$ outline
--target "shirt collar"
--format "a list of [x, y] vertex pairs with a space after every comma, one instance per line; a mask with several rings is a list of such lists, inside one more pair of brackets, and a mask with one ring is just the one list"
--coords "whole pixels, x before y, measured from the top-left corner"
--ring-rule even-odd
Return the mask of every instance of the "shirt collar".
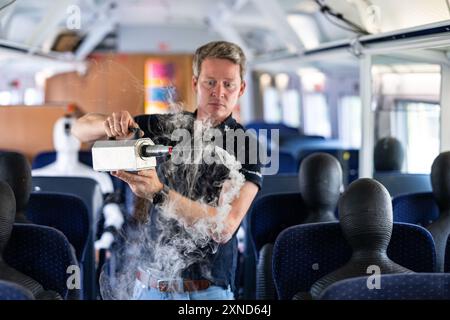
[[[215, 128], [226, 130], [234, 127], [235, 120], [232, 116], [232, 113], [230, 113], [230, 115], [223, 121], [218, 125]], [[193, 114], [195, 120], [197, 117], [197, 115], [198, 109], [196, 109]]]

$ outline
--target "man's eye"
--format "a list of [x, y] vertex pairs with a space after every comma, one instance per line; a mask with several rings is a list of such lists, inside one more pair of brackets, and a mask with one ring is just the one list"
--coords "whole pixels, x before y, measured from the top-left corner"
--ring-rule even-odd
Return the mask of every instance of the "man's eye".
[[211, 80], [209, 81], [207, 81], [207, 82], [208, 87], [212, 87], [211, 88], [215, 86], [215, 81]]
[[235, 83], [231, 82], [224, 82], [224, 84], [225, 88], [230, 89], [234, 89], [236, 87]]

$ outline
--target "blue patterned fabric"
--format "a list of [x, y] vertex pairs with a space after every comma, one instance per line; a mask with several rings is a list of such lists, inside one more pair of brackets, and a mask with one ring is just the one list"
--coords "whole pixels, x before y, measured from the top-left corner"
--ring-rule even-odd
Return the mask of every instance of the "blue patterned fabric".
[[[50, 164], [56, 161], [56, 151], [44, 151], [46, 152], [41, 152], [37, 154], [33, 160], [32, 165], [32, 169], [34, 169], [41, 168]], [[78, 158], [80, 162], [92, 167], [92, 156], [91, 151], [79, 151], [78, 154]]]
[[87, 207], [81, 199], [73, 195], [57, 193], [31, 193], [26, 214], [29, 220], [36, 224], [53, 227], [62, 232], [73, 246], [75, 250], [78, 261], [83, 264], [87, 242], [89, 235], [89, 219]]
[[8, 281], [4, 281], [0, 280], [0, 300], [34, 300], [32, 293], [27, 290], [27, 289], [16, 284]]
[[[47, 152], [42, 152], [36, 155], [32, 163], [32, 169], [36, 169], [41, 168], [50, 164], [56, 161], [56, 151], [45, 151]], [[92, 155], [91, 151], [78, 151], [78, 161], [92, 168], [93, 167], [92, 160]], [[109, 175], [113, 182], [114, 190], [120, 190], [123, 192], [126, 183], [119, 179], [109, 174]]]
[[340, 281], [333, 284], [322, 293], [320, 299], [327, 300], [450, 300], [450, 274], [438, 273], [422, 273], [420, 274], [402, 274], [382, 275], [379, 279], [380, 289], [369, 289], [367, 284], [374, 284], [374, 280], [367, 277], [359, 277]]
[[[343, 266], [350, 258], [352, 252], [343, 235], [339, 223], [331, 222], [293, 226], [283, 231], [276, 240], [273, 253], [273, 274], [278, 295], [282, 300], [291, 299], [298, 291], [307, 292], [316, 281], [327, 274]], [[434, 243], [430, 233], [425, 229], [419, 226], [401, 223], [394, 223], [393, 232], [388, 249], [388, 256], [395, 262], [416, 272], [434, 272], [436, 268]]]
[[432, 191], [431, 185], [430, 174], [406, 174], [398, 172], [374, 172], [374, 179], [378, 181], [384, 185], [390, 194], [393, 198], [401, 195], [415, 193], [423, 193]]
[[282, 194], [268, 195], [261, 198], [256, 201], [250, 213], [250, 232], [256, 256], [258, 256], [258, 253], [263, 246], [268, 243], [274, 243], [280, 232], [291, 226], [299, 224], [306, 218], [307, 212], [307, 208], [300, 194], [298, 193], [292, 193], [290, 194]]
[[298, 173], [294, 174], [288, 174], [272, 175], [264, 176], [262, 188], [258, 193], [256, 199], [258, 199], [266, 195], [272, 194], [289, 193], [300, 193], [299, 186]]
[[445, 261], [444, 270], [446, 272], [450, 272], [450, 236], [447, 241], [445, 257]]
[[84, 177], [78, 177], [34, 176], [32, 179], [33, 190], [37, 192], [51, 192], [72, 194], [81, 198], [86, 205], [88, 209], [90, 221], [93, 223], [93, 218], [97, 215], [97, 211], [101, 208], [103, 201], [103, 196], [99, 185], [95, 179]]
[[243, 221], [242, 220], [242, 225], [245, 231], [245, 248], [243, 266], [245, 282], [244, 281], [245, 293], [245, 298], [250, 299], [256, 299], [253, 295], [255, 292], [255, 283], [254, 281], [256, 265], [255, 254], [254, 256], [255, 251], [249, 225], [252, 214], [253, 208], [260, 198], [270, 194], [289, 193], [299, 193], [298, 174], [292, 175], [285, 174], [287, 175], [272, 175], [264, 176], [262, 187], [258, 193]]
[[10, 239], [4, 253], [4, 259], [9, 265], [39, 282], [46, 290], [53, 290], [57, 292], [65, 299], [77, 299], [79, 296], [79, 290], [69, 290], [67, 286], [67, 279], [70, 275], [67, 271], [70, 266], [77, 266], [78, 264], [74, 251], [67, 239], [61, 232], [53, 228], [35, 225], [21, 224], [14, 224]]
[[428, 225], [439, 217], [439, 209], [431, 192], [425, 193], [416, 193], [398, 196], [393, 199], [393, 213], [394, 221], [407, 223], [418, 224], [426, 227]]
[[89, 216], [90, 234], [87, 243], [87, 247], [84, 259], [83, 268], [84, 291], [88, 294], [82, 298], [90, 299], [95, 299], [96, 293], [95, 265], [94, 248], [94, 243], [96, 228], [97, 216], [103, 204], [103, 196], [101, 192], [99, 184], [93, 179], [84, 177], [43, 177], [32, 177], [32, 183], [34, 190], [38, 190], [41, 192], [54, 192], [71, 194], [79, 197], [87, 205]]

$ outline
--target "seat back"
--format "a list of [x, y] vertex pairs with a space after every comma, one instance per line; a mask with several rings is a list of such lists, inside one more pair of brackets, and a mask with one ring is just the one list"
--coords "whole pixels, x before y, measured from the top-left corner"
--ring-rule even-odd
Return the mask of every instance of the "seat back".
[[321, 294], [320, 299], [327, 300], [450, 300], [450, 274], [440, 273], [422, 273], [420, 274], [393, 274], [381, 275], [379, 279], [380, 288], [369, 289], [367, 283], [373, 283], [368, 277], [360, 277], [348, 279], [336, 282], [329, 287]]
[[[270, 297], [271, 292], [275, 290], [271, 288], [272, 272], [265, 274], [268, 270], [272, 270], [272, 250], [267, 248], [268, 244], [273, 246], [277, 237], [281, 232], [289, 227], [303, 223], [308, 214], [308, 209], [300, 193], [290, 193], [288, 194], [273, 194], [265, 196], [256, 200], [250, 212], [249, 225], [249, 232], [251, 236], [251, 247], [254, 251], [254, 256], [257, 263], [256, 267], [257, 271], [256, 281], [257, 281], [256, 291], [257, 295], [256, 298], [263, 297]], [[264, 251], [263, 256], [261, 261], [261, 252]], [[335, 215], [338, 216], [336, 207]]]
[[263, 180], [263, 184], [261, 190], [257, 193], [257, 198], [260, 198], [266, 195], [272, 194], [289, 193], [300, 193], [299, 188], [298, 173], [293, 174], [289, 174], [271, 175], [264, 176]]
[[99, 184], [94, 179], [83, 177], [50, 177], [41, 176], [37, 177], [32, 177], [33, 190], [37, 192], [53, 192], [70, 194], [80, 197], [88, 208], [89, 217], [90, 233], [87, 243], [87, 247], [83, 267], [83, 277], [84, 289], [87, 294], [84, 298], [91, 300], [95, 298], [97, 293], [95, 275], [94, 241], [96, 234], [96, 227], [98, 219], [98, 214], [103, 202], [103, 198]]
[[52, 290], [57, 292], [65, 299], [78, 299], [80, 294], [79, 289], [69, 289], [67, 285], [67, 280], [71, 275], [70, 270], [79, 266], [74, 251], [66, 237], [59, 231], [50, 227], [26, 224], [14, 224], [11, 236], [4, 252], [4, 259], [10, 266], [39, 282], [46, 290]]
[[91, 222], [94, 222], [97, 216], [97, 212], [101, 208], [103, 201], [103, 196], [99, 185], [95, 179], [84, 177], [71, 177], [39, 176], [34, 176], [32, 180], [33, 191], [38, 192], [52, 192], [72, 194], [77, 196], [82, 199], [87, 206]]
[[[299, 195], [299, 187], [297, 175], [277, 175], [275, 176], [265, 176], [262, 188], [253, 202], [251, 207], [245, 217], [242, 223], [245, 233], [244, 271], [245, 277], [244, 290], [246, 299], [255, 299], [254, 295], [257, 290], [256, 285], [255, 271], [258, 267], [256, 263], [256, 258], [262, 246], [270, 241], [274, 243], [276, 237], [281, 230], [288, 226], [299, 223], [302, 218], [295, 214], [292, 214], [294, 221], [281, 222], [287, 226], [279, 226], [280, 230], [273, 230], [272, 225], [277, 223], [270, 220], [274, 215], [269, 213], [264, 206], [266, 202], [273, 208], [275, 205], [274, 200], [266, 200], [258, 202], [267, 196], [281, 192], [298, 192], [295, 194]], [[299, 197], [294, 195], [291, 202], [296, 202]], [[258, 242], [258, 248], [255, 248], [255, 242]], [[268, 216], [267, 220], [264, 216]], [[252, 228], [249, 224], [253, 224]], [[280, 212], [277, 209], [276, 213]], [[281, 217], [282, 221], [285, 218]], [[254, 212], [256, 206], [256, 212]]]
[[3, 300], [34, 300], [32, 293], [25, 288], [19, 285], [12, 282], [0, 280], [0, 301]]
[[251, 129], [253, 129], [257, 131], [262, 129], [269, 130], [278, 129], [280, 134], [284, 136], [289, 135], [299, 135], [300, 133], [298, 129], [296, 128], [290, 127], [282, 123], [275, 123], [257, 122], [248, 123], [245, 127], [246, 130]]
[[[313, 284], [322, 277], [340, 268], [350, 259], [352, 251], [344, 237], [339, 223], [331, 222], [329, 223], [321, 223], [300, 225], [291, 227], [283, 231], [277, 238], [273, 251], [273, 274], [279, 298], [290, 300], [298, 292], [308, 292]], [[388, 256], [395, 262], [415, 272], [435, 272], [436, 267], [434, 243], [431, 234], [425, 229], [416, 225], [401, 223], [394, 223], [392, 236], [388, 249]]]
[[378, 181], [384, 185], [390, 194], [393, 198], [401, 195], [415, 193], [423, 193], [432, 191], [431, 185], [430, 174], [406, 174], [398, 172], [374, 172], [374, 179]]
[[48, 193], [31, 193], [26, 214], [29, 220], [36, 224], [52, 227], [62, 232], [67, 238], [74, 248], [79, 262], [83, 263], [86, 250], [86, 246], [90, 231], [88, 211], [86, 206], [80, 198], [70, 194]]
[[309, 149], [318, 149], [326, 147], [341, 147], [342, 143], [339, 140], [325, 139], [323, 137], [313, 136], [306, 136], [298, 135], [296, 136], [290, 136], [285, 138], [280, 141], [280, 149], [284, 151], [288, 151], [294, 153], [292, 154], [298, 155], [302, 150]]
[[307, 207], [299, 193], [290, 193], [288, 194], [280, 194], [268, 195], [258, 199], [255, 203], [250, 213], [250, 232], [256, 257], [263, 246], [268, 243], [274, 243], [278, 235], [287, 228], [301, 223], [307, 217]]
[[447, 241], [446, 247], [445, 260], [444, 267], [444, 271], [448, 273], [449, 271], [450, 273], [450, 236]]
[[279, 167], [278, 174], [298, 174], [299, 164], [299, 163], [295, 156], [288, 152], [280, 151], [279, 152]]
[[424, 226], [428, 225], [439, 217], [439, 209], [431, 192], [425, 193], [417, 193], [401, 195], [394, 198], [392, 202], [393, 206], [393, 213], [394, 221], [417, 224]]

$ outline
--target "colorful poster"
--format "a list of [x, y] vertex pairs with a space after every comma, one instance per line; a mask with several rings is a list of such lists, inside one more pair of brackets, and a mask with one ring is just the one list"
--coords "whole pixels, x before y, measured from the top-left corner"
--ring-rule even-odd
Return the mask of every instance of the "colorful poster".
[[145, 65], [145, 113], [149, 114], [156, 113], [167, 113], [169, 110], [169, 106], [171, 103], [176, 101], [176, 92], [174, 84], [175, 78], [175, 68], [174, 63], [156, 59], [148, 59]]

